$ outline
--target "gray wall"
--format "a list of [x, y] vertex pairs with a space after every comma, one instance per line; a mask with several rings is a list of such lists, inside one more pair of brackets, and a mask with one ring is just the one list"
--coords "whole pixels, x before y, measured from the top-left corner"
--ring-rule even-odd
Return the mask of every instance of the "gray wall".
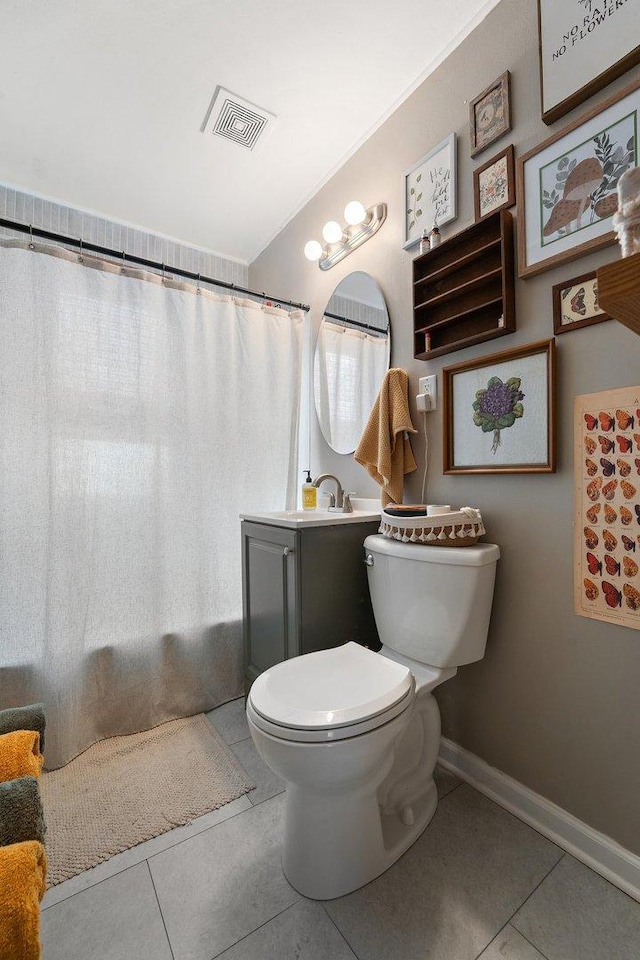
[[[574, 616], [572, 605], [572, 405], [576, 395], [640, 382], [640, 339], [616, 320], [558, 337], [558, 472], [554, 475], [443, 477], [441, 412], [429, 416], [430, 453], [427, 500], [480, 506], [489, 535], [502, 549], [488, 650], [483, 662], [462, 668], [456, 678], [438, 690], [445, 735], [640, 855], [640, 632]], [[411, 254], [402, 250], [402, 173], [453, 128], [459, 136], [459, 219], [442, 230], [445, 238], [473, 222], [472, 163], [469, 158], [468, 101], [506, 69], [512, 71], [513, 131], [478, 157], [479, 164], [513, 141], [518, 156], [550, 134], [540, 119], [538, 79], [536, 8], [535, 0], [503, 0], [469, 37], [382, 126], [307, 205], [250, 267], [250, 285], [312, 304], [315, 330], [334, 286], [351, 270], [367, 270], [379, 281], [388, 303], [393, 333], [392, 363], [410, 372], [410, 394], [416, 394], [417, 378], [457, 362], [552, 336], [551, 286], [619, 256], [613, 247], [527, 281], [516, 281], [517, 333], [428, 363], [412, 359]], [[326, 219], [340, 219], [344, 204], [352, 198], [389, 204], [389, 218], [377, 235], [327, 274], [303, 257], [304, 242], [319, 235]], [[366, 494], [378, 491], [351, 457], [336, 456], [325, 446], [314, 425], [312, 470], [336, 472], [346, 487]], [[409, 478], [405, 500], [419, 501], [425, 447], [419, 438], [413, 443], [420, 469]], [[577, 110], [575, 116], [640, 75], [637, 68]], [[414, 423], [419, 424], [412, 396]], [[550, 129], [561, 129], [568, 117]]]
[[[26, 224], [76, 239], [164, 264], [241, 286], [247, 286], [248, 269], [245, 263], [223, 257], [217, 254], [116, 221], [51, 200], [43, 198], [0, 183], [0, 218]], [[24, 233], [0, 227], [0, 238], [28, 239]]]

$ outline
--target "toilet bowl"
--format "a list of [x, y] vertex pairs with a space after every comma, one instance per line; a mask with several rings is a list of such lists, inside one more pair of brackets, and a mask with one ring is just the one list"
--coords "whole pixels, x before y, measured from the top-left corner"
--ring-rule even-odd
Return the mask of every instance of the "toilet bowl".
[[459, 665], [482, 658], [486, 641], [499, 548], [489, 544], [464, 549], [405, 544], [374, 536], [364, 541], [371, 597], [383, 648], [377, 653], [353, 643], [287, 660], [262, 673], [254, 682], [247, 701], [247, 717], [252, 738], [265, 763], [286, 783], [284, 827], [283, 868], [288, 880], [302, 895], [320, 900], [339, 897], [371, 881], [391, 866], [422, 833], [436, 810], [437, 798], [433, 775], [440, 741], [440, 716], [432, 689], [456, 674]]

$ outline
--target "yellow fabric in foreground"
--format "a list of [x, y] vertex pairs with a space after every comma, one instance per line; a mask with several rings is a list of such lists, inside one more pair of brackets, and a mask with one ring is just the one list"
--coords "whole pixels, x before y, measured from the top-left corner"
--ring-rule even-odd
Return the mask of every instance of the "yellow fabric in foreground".
[[40, 931], [40, 902], [45, 892], [46, 870], [46, 857], [43, 845], [36, 841], [29, 841], [0, 848], [0, 957], [4, 960], [38, 960], [41, 956]]
[[401, 368], [392, 368], [386, 374], [357, 448], [353, 456], [382, 488], [381, 499], [383, 506], [392, 502], [403, 503], [404, 475], [418, 469], [407, 434], [417, 432], [412, 423], [408, 405], [408, 374]]
[[40, 752], [40, 736], [38, 732], [30, 731], [18, 731], [0, 736], [0, 783], [29, 775], [39, 777], [43, 766], [44, 759]]

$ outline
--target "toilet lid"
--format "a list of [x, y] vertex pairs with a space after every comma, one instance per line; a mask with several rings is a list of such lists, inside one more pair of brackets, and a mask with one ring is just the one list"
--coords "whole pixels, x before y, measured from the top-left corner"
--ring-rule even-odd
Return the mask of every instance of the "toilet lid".
[[280, 726], [302, 730], [326, 730], [355, 724], [388, 710], [405, 697], [413, 686], [413, 677], [408, 667], [390, 660], [353, 642], [348, 642], [342, 646], [289, 659], [262, 673], [255, 681], [250, 692], [250, 701], [255, 710], [265, 718]]

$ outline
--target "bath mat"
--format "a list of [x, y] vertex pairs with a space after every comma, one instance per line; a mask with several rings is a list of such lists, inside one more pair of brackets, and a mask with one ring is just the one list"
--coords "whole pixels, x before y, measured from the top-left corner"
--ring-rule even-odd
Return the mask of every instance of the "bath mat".
[[204, 715], [200, 714], [186, 719], [171, 721], [143, 733], [111, 738], [95, 744], [64, 767], [41, 776], [41, 791], [47, 827], [48, 884], [53, 886], [128, 849], [220, 807], [254, 788], [253, 784]]

